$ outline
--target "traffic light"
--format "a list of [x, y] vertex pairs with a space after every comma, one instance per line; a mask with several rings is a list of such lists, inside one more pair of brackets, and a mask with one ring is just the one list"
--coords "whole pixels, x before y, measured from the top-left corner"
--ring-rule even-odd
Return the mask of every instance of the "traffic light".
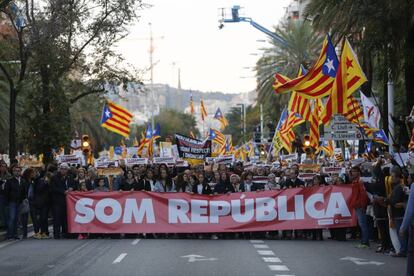
[[310, 147], [310, 136], [306, 134], [305, 136], [304, 134], [304, 139], [303, 146], [306, 148]]
[[85, 155], [89, 155], [91, 152], [91, 147], [89, 135], [82, 135], [82, 139], [81, 143], [82, 151]]

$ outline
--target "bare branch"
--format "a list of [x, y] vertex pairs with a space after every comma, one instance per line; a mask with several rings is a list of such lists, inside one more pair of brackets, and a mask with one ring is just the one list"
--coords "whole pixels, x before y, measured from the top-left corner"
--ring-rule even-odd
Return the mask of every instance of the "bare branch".
[[71, 105], [72, 104], [73, 104], [82, 98], [89, 95], [93, 94], [97, 94], [105, 92], [105, 89], [103, 88], [99, 89], [92, 89], [83, 93], [80, 94], [73, 98], [69, 100]]

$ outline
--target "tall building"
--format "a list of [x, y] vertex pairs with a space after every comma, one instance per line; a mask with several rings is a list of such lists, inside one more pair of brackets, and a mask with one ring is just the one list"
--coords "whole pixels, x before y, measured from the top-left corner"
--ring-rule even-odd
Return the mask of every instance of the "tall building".
[[284, 15], [285, 20], [303, 20], [305, 19], [304, 16], [305, 9], [310, 0], [292, 0], [288, 6], [286, 7], [285, 16]]

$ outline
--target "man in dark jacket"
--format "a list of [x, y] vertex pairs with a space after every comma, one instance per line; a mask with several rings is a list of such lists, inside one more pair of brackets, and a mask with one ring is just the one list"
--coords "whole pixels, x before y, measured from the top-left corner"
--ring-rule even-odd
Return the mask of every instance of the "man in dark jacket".
[[6, 181], [5, 186], [4, 192], [8, 203], [9, 212], [8, 217], [8, 224], [7, 239], [18, 239], [17, 230], [17, 224], [20, 215], [23, 228], [23, 238], [27, 238], [27, 222], [28, 212], [21, 212], [22, 202], [27, 199], [27, 184], [21, 176], [22, 169], [16, 164], [12, 169], [13, 177]]
[[69, 166], [65, 163], [61, 163], [58, 173], [52, 177], [51, 182], [52, 199], [53, 219], [53, 224], [54, 238], [59, 239], [67, 236], [67, 225], [66, 202], [66, 194], [69, 192], [74, 190], [75, 184], [74, 180], [68, 175]]
[[5, 161], [4, 160], [0, 160], [0, 227], [4, 227], [4, 229], [7, 229], [8, 225], [7, 220], [8, 215], [7, 208], [7, 202], [4, 190], [6, 181], [11, 178], [11, 175], [9, 174], [7, 165]]

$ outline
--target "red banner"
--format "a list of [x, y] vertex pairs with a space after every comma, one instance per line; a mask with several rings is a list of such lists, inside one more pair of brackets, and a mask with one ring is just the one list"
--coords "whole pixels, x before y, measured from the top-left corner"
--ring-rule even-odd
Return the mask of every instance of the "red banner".
[[213, 196], [178, 193], [128, 192], [72, 192], [67, 195], [68, 224], [70, 233], [169, 233], [240, 232], [326, 228], [347, 227], [356, 226], [356, 219], [355, 212], [349, 206], [351, 198], [351, 185], [307, 188], [299, 188], [276, 191], [234, 193], [227, 195], [217, 195]]

